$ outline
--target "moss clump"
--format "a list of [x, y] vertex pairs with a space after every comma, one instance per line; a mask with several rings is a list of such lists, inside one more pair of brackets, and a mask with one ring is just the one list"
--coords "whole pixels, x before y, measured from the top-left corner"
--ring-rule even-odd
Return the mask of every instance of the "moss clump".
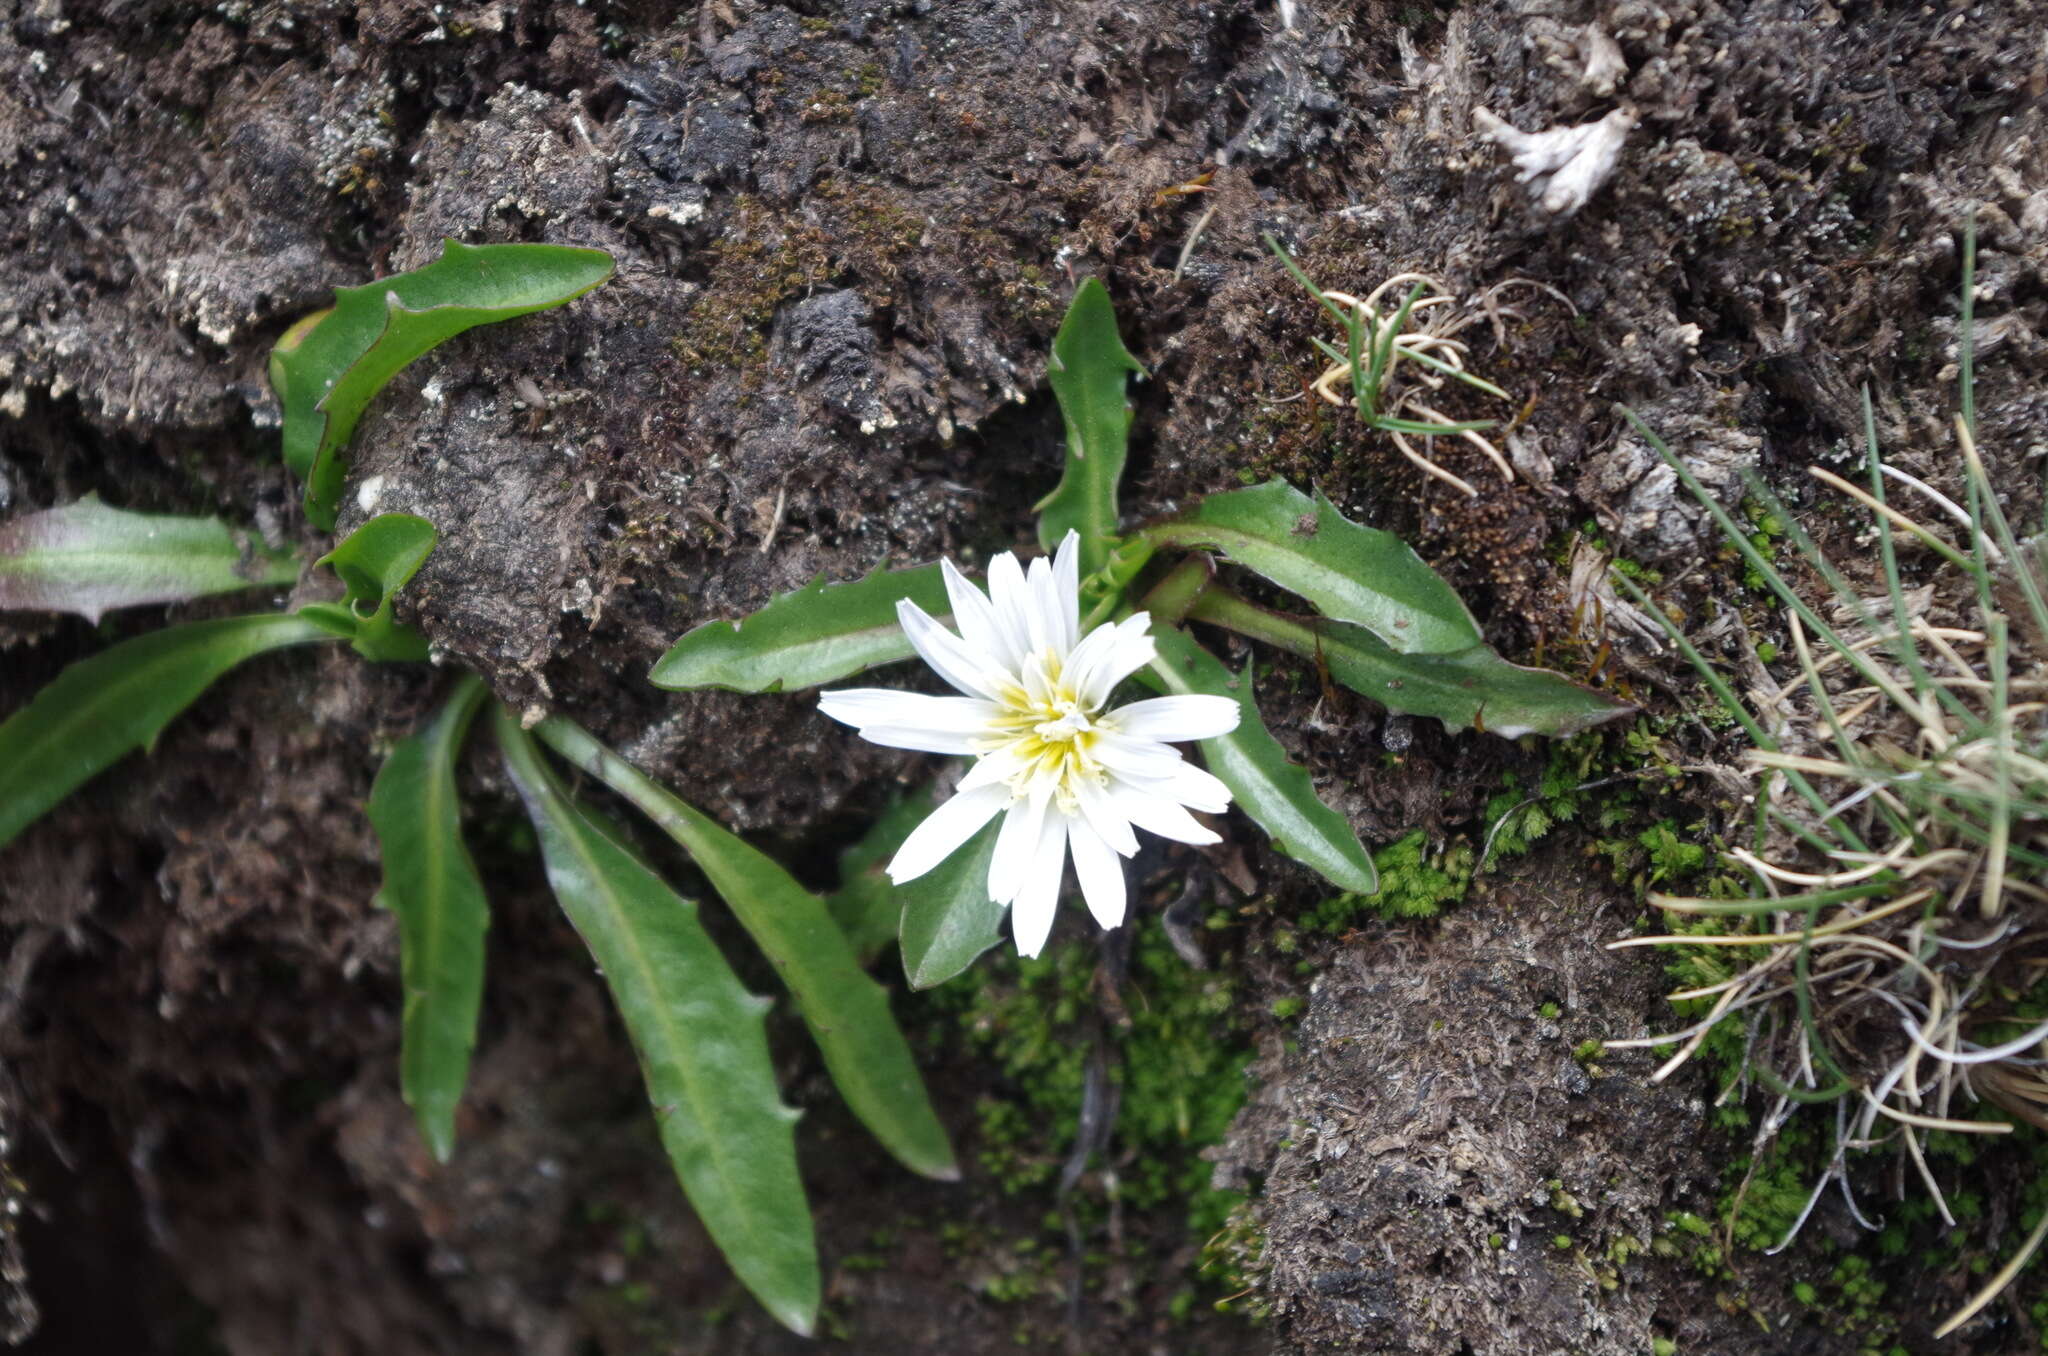
[[821, 231], [781, 216], [755, 196], [743, 195], [736, 200], [724, 233], [707, 248], [711, 260], [709, 280], [673, 343], [678, 357], [693, 369], [755, 369], [766, 356], [767, 329], [780, 303], [831, 281], [837, 271]]
[[1741, 1246], [1759, 1251], [1777, 1246], [1785, 1238], [1800, 1215], [1819, 1172], [1824, 1169], [1824, 1148], [1814, 1130], [1794, 1123], [1784, 1128], [1754, 1159], [1744, 1158], [1733, 1161], [1720, 1200], [1720, 1214], [1731, 1238]]
[[1051, 1187], [1076, 1141], [1092, 1042], [1087, 1036], [1090, 1016], [1102, 1012], [1104, 1033], [1118, 1055], [1111, 1068], [1120, 1090], [1118, 1115], [1109, 1153], [1111, 1190], [1127, 1205], [1149, 1210], [1184, 1203], [1191, 1233], [1202, 1238], [1222, 1228], [1241, 1196], [1211, 1189], [1199, 1151], [1220, 1141], [1247, 1094], [1244, 1071], [1254, 1055], [1236, 1016], [1234, 982], [1226, 972], [1190, 970], [1157, 928], [1140, 928], [1117, 998], [1106, 1004], [1096, 981], [1092, 949], [1068, 945], [1032, 961], [1004, 953], [986, 958], [975, 973], [979, 983], [947, 986], [933, 996], [941, 1004], [953, 1004], [967, 1041], [994, 1059], [1005, 1087], [979, 1100], [981, 1162], [1010, 1193]]
[[1230, 1211], [1221, 1227], [1208, 1237], [1202, 1249], [1198, 1270], [1225, 1294], [1213, 1303], [1217, 1313], [1238, 1313], [1258, 1324], [1271, 1314], [1271, 1304], [1257, 1288], [1256, 1278], [1264, 1268], [1265, 1233], [1257, 1220], [1249, 1202], [1240, 1198]]
[[1445, 905], [1461, 900], [1471, 880], [1475, 854], [1469, 844], [1455, 843], [1432, 850], [1423, 831], [1417, 830], [1372, 854], [1379, 874], [1380, 889], [1375, 895], [1341, 894], [1326, 900], [1302, 920], [1305, 925], [1328, 934], [1342, 933], [1368, 915], [1390, 918], [1433, 917]]
[[1700, 871], [1708, 862], [1708, 850], [1690, 839], [1700, 836], [1667, 819], [1647, 824], [1652, 791], [1669, 780], [1683, 779], [1660, 731], [1671, 722], [1645, 719], [1624, 732], [1599, 731], [1551, 743], [1542, 772], [1530, 783], [1513, 770], [1504, 774], [1500, 789], [1486, 801], [1477, 846], [1460, 838], [1433, 847], [1420, 830], [1374, 852], [1382, 888], [1373, 896], [1345, 894], [1328, 899], [1300, 922], [1325, 933], [1339, 933], [1372, 915], [1390, 919], [1428, 917], [1462, 899], [1482, 864], [1489, 870], [1525, 854], [1560, 825], [1579, 823], [1597, 835], [1587, 852], [1608, 858], [1617, 883], [1668, 883]]
[[905, 269], [916, 261], [931, 224], [906, 193], [884, 187], [828, 177], [813, 188], [807, 204], [830, 235], [848, 270], [858, 278], [862, 296], [876, 307], [890, 306], [903, 285]]
[[1709, 860], [1709, 847], [1695, 840], [1707, 829], [1703, 824], [1682, 830], [1673, 820], [1663, 819], [1636, 834], [1632, 843], [1617, 845], [1609, 854], [1616, 862], [1616, 883], [1626, 882], [1641, 888], [1675, 884], [1692, 877], [1705, 868]]
[[845, 92], [836, 88], [826, 87], [816, 92], [802, 110], [800, 120], [806, 124], [851, 122], [856, 100]]

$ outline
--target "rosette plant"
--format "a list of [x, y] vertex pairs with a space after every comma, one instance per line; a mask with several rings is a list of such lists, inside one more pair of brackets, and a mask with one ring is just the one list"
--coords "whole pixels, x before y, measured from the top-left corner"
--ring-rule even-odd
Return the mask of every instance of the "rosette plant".
[[[489, 719], [504, 769], [532, 820], [552, 890], [602, 972], [637, 1052], [662, 1141], [684, 1191], [740, 1281], [787, 1327], [809, 1333], [822, 1292], [812, 1222], [795, 1155], [795, 1111], [780, 1100], [764, 1021], [773, 1001], [746, 991], [690, 901], [665, 881], [617, 824], [567, 786], [542, 746], [640, 810], [679, 844], [764, 954], [792, 997], [841, 1096], [886, 1149], [917, 1173], [949, 1180], [959, 1173], [904, 1036], [829, 907], [767, 857], [631, 768], [566, 717], [550, 717], [530, 732], [500, 706]], [[271, 649], [342, 639], [371, 662], [428, 660], [427, 637], [394, 617], [394, 599], [435, 548], [435, 527], [414, 515], [374, 516], [318, 561], [339, 575], [345, 596], [280, 612], [183, 623], [127, 638], [71, 666], [0, 725], [0, 848], [82, 783], [143, 747], [235, 664]], [[490, 906], [463, 837], [456, 762], [487, 696], [481, 679], [464, 673], [425, 727], [390, 748], [366, 805], [385, 868], [377, 903], [398, 917], [402, 989], [400, 1087], [435, 1158], [451, 1157], [481, 1010]], [[451, 240], [436, 264], [337, 293], [336, 305], [293, 325], [273, 351], [270, 376], [284, 410], [284, 460], [306, 482], [305, 517], [321, 530], [333, 527], [346, 475], [343, 455], [358, 418], [376, 393], [411, 360], [460, 330], [565, 303], [605, 281], [613, 261], [601, 251], [532, 245], [465, 246]], [[90, 500], [0, 522], [0, 608], [72, 611], [96, 622], [106, 610], [296, 582], [298, 560], [218, 521], [131, 513]]]
[[[869, 903], [897, 931], [910, 983], [927, 988], [958, 974], [998, 940], [1007, 909], [1018, 949], [1035, 955], [1046, 940], [1069, 852], [1090, 910], [1105, 927], [1123, 921], [1122, 857], [1136, 851], [1132, 826], [1197, 846], [1217, 836], [1188, 813], [1238, 807], [1281, 850], [1348, 892], [1376, 891], [1373, 860], [1345, 818], [1323, 801], [1259, 718], [1250, 666], [1234, 671], [1196, 637], [1195, 625], [1233, 633], [1315, 662], [1331, 679], [1393, 710], [1505, 736], [1571, 734], [1629, 714], [1633, 707], [1549, 671], [1513, 665], [1491, 649], [1458, 595], [1396, 536], [1349, 521], [1322, 494], [1308, 496], [1281, 481], [1207, 496], [1176, 515], [1126, 528], [1117, 502], [1132, 418], [1126, 383], [1144, 370], [1122, 343], [1107, 290], [1092, 279], [1080, 287], [1053, 344], [1048, 376], [1065, 419], [1067, 456], [1061, 481], [1038, 506], [1037, 540], [1052, 555], [1025, 568], [1008, 552], [991, 560], [986, 595], [948, 561], [879, 571], [843, 584], [817, 578], [739, 621], [712, 620], [685, 634], [651, 671], [657, 686], [762, 693], [815, 687], [918, 655], [959, 695], [939, 698], [873, 688], [825, 693], [820, 707], [876, 743], [977, 759], [949, 796], [906, 836], [905, 815], [889, 815], [870, 851], [888, 853], [890, 886]], [[1251, 601], [1233, 585], [1241, 570], [1300, 597], [1306, 611], [1281, 611]], [[1364, 369], [1396, 327], [1354, 336], [1347, 361]], [[1110, 699], [1126, 678], [1155, 694], [1121, 707]], [[1169, 741], [1196, 741], [1208, 770], [1186, 763]]]

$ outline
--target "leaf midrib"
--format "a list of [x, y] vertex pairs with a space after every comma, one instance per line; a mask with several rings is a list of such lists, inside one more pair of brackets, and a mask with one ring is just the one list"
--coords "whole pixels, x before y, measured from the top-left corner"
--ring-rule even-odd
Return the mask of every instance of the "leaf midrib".
[[[460, 833], [459, 812], [454, 812], [455, 787], [451, 762], [443, 755], [463, 720], [451, 712], [444, 730], [442, 720], [436, 720], [423, 751], [428, 782], [426, 801], [426, 854], [429, 860], [429, 897], [425, 910], [427, 927], [423, 973], [426, 985], [423, 995], [431, 1014], [422, 1016], [421, 1026], [438, 1032], [442, 1006], [432, 1000], [440, 985], [446, 958], [446, 936], [452, 897], [449, 867], [453, 859], [448, 840]], [[453, 818], [451, 834], [438, 832], [445, 818]], [[428, 1051], [420, 1050], [419, 1057], [424, 1061]]]
[[[165, 667], [176, 668], [179, 660], [188, 659], [203, 646], [199, 643], [216, 635], [232, 635], [239, 641], [236, 656], [225, 663], [214, 680], [241, 662], [271, 648], [332, 637], [327, 632], [286, 613], [273, 617], [223, 619], [223, 623], [194, 623], [190, 625], [217, 627], [208, 637], [188, 637], [193, 645], [166, 649], [96, 689], [88, 701], [75, 705], [70, 713], [42, 726], [42, 733], [27, 743], [18, 764], [39, 755], [56, 736], [68, 736], [86, 721], [88, 713], [95, 715], [116, 695], [133, 691], [137, 685], [155, 686], [154, 679]], [[233, 627], [223, 624], [227, 622], [293, 622], [308, 633], [293, 639], [262, 637], [262, 633], [271, 629], [270, 625]], [[146, 739], [127, 743], [129, 748], [139, 747]], [[114, 652], [112, 648], [92, 657], [98, 659]]]
[[[551, 786], [543, 792], [554, 800], [565, 821], [573, 817], [574, 830], [565, 835], [603, 897], [616, 932], [648, 994], [663, 993], [637, 930], [627, 923], [614, 891], [598, 869], [598, 857], [590, 849], [590, 834], [594, 833], [577, 808]], [[693, 1112], [706, 1101], [688, 1060], [677, 1056], [684, 1042], [666, 1003], [651, 1003], [662, 1035], [666, 1062], [683, 1082], [689, 1094]], [[731, 1185], [738, 1180], [722, 1136], [707, 1133], [702, 1136], [718, 1166], [718, 1176], [726, 1184], [730, 1200], [744, 1200], [744, 1194]], [[743, 1208], [736, 1212], [751, 1242], [758, 1249], [761, 1237], [751, 1211]]]
[[[1365, 595], [1386, 601], [1387, 610], [1417, 615], [1445, 625], [1455, 626], [1461, 618], [1397, 599], [1394, 594], [1378, 589], [1307, 553], [1238, 528], [1197, 521], [1165, 524], [1151, 531], [1156, 539], [1181, 545], [1210, 545], [1225, 552], [1234, 562], [1255, 569], [1241, 552], [1248, 546], [1252, 556], [1263, 550], [1299, 563], [1321, 591], [1335, 597]], [[1354, 616], [1331, 618], [1371, 629], [1371, 624]]]

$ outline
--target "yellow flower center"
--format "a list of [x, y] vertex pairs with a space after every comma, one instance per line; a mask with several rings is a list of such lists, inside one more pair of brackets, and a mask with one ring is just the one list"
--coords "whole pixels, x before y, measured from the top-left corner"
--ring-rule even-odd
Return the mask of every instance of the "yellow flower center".
[[1077, 810], [1076, 785], [1083, 780], [1100, 786], [1106, 773], [1090, 751], [1101, 735], [1091, 710], [1072, 687], [1061, 680], [1062, 660], [1049, 650], [1039, 655], [1037, 665], [1028, 665], [1025, 683], [1005, 683], [999, 696], [1003, 712], [992, 723], [983, 754], [1003, 754], [1018, 767], [1005, 781], [1019, 797], [1047, 786], [1060, 809], [1071, 814]]

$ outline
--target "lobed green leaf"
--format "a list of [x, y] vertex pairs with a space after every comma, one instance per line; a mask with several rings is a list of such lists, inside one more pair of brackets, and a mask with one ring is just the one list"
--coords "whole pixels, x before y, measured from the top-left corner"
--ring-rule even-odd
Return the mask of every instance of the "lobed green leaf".
[[30, 609], [76, 613], [96, 624], [105, 610], [171, 602], [255, 587], [288, 585], [297, 578], [297, 564], [289, 552], [271, 550], [213, 517], [143, 514], [114, 508], [89, 495], [79, 502], [23, 515], [0, 524], [0, 609]]
[[439, 261], [358, 287], [336, 289], [334, 306], [294, 324], [271, 353], [269, 378], [284, 410], [283, 453], [287, 466], [306, 481], [305, 508], [310, 521], [331, 531], [346, 470], [340, 456], [368, 402], [405, 366], [440, 343], [472, 327], [559, 306], [595, 288], [611, 276], [614, 260], [602, 250], [528, 244], [469, 246], [449, 238]]
[[779, 596], [746, 619], [705, 622], [684, 635], [654, 666], [649, 679], [657, 686], [678, 690], [717, 688], [756, 693], [809, 688], [915, 654], [898, 622], [896, 602], [907, 597], [935, 617], [951, 613], [938, 564], [892, 570], [880, 569], [857, 581], [831, 584], [820, 574], [803, 587]]
[[366, 660], [416, 662], [428, 658], [429, 644], [422, 633], [394, 621], [394, 595], [406, 585], [435, 548], [437, 531], [427, 519], [405, 514], [384, 514], [368, 519], [315, 565], [331, 566], [343, 583], [347, 594], [340, 604], [311, 604], [300, 609], [300, 614], [351, 641], [352, 647]]
[[1325, 661], [1333, 679], [1395, 711], [1439, 718], [1451, 732], [1470, 727], [1512, 738], [1531, 733], [1562, 738], [1634, 713], [1634, 706], [1573, 682], [1556, 672], [1513, 664], [1483, 644], [1450, 654], [1401, 655], [1367, 630], [1344, 623], [1326, 623], [1318, 626]]
[[266, 651], [330, 638], [325, 630], [293, 615], [281, 614], [219, 619], [171, 626], [124, 641], [66, 668], [25, 706], [0, 725], [0, 847], [94, 775], [134, 749], [152, 747], [160, 732], [210, 685], [235, 665]]
[[779, 1100], [763, 1018], [771, 1003], [744, 990], [698, 919], [696, 904], [681, 897], [569, 799], [512, 713], [497, 707], [493, 723], [509, 771], [539, 835], [551, 887], [606, 978], [640, 1059], [662, 1140], [685, 1193], [739, 1279], [781, 1323], [807, 1336], [814, 1326], [822, 1290], [811, 1217], [797, 1168], [793, 1128], [797, 1113]]
[[1632, 714], [1637, 708], [1551, 671], [1514, 665], [1483, 644], [1444, 654], [1402, 654], [1364, 627], [1321, 619], [1292, 617], [1257, 608], [1221, 591], [1205, 594], [1188, 614], [1194, 619], [1212, 622], [1318, 662], [1334, 680], [1395, 711], [1441, 719], [1452, 732], [1468, 727], [1512, 738], [1531, 733], [1564, 737]]
[[980, 955], [1003, 940], [1000, 925], [1008, 907], [990, 898], [988, 878], [1002, 819], [1000, 815], [930, 872], [896, 888], [903, 902], [900, 939], [906, 977], [914, 991], [934, 988], [966, 970]]
[[1105, 565], [1119, 529], [1118, 488], [1126, 461], [1128, 433], [1134, 415], [1126, 397], [1127, 375], [1146, 371], [1122, 345], [1108, 292], [1097, 278], [1082, 282], [1054, 339], [1047, 375], [1064, 417], [1068, 451], [1059, 485], [1037, 505], [1039, 541], [1047, 551], [1055, 549], [1070, 529], [1080, 534], [1080, 572], [1087, 576]]
[[1200, 742], [1209, 770], [1228, 787], [1238, 807], [1263, 829], [1279, 851], [1307, 865], [1344, 890], [1368, 895], [1378, 890], [1378, 878], [1372, 859], [1345, 818], [1317, 797], [1306, 771], [1292, 762], [1264, 725], [1253, 700], [1250, 670], [1236, 677], [1217, 659], [1178, 629], [1160, 628], [1153, 631], [1158, 653], [1149, 670], [1170, 694], [1196, 693], [1229, 697], [1240, 705], [1240, 723], [1231, 733]]
[[1458, 594], [1397, 535], [1351, 523], [1319, 490], [1312, 499], [1277, 478], [1257, 487], [1208, 496], [1184, 515], [1144, 531], [1157, 544], [1213, 550], [1303, 598], [1327, 617], [1366, 627], [1399, 653], [1443, 653], [1482, 643], [1480, 629]]
[[890, 1012], [886, 992], [861, 969], [851, 945], [823, 901], [800, 886], [780, 865], [635, 769], [572, 722], [552, 716], [535, 728], [539, 738], [573, 763], [626, 797], [684, 848], [774, 966], [795, 1000], [832, 1077], [847, 1103], [890, 1152], [914, 1171], [943, 1180], [958, 1180], [959, 1172], [945, 1131], [931, 1105], [908, 1044]]
[[392, 911], [400, 926], [402, 987], [401, 1089], [436, 1160], [447, 1162], [455, 1144], [455, 1113], [467, 1080], [480, 1011], [489, 914], [481, 880], [462, 839], [454, 772], [455, 758], [486, 691], [481, 680], [467, 673], [426, 728], [393, 746], [374, 783], [366, 808], [379, 842], [384, 878], [375, 904]]

